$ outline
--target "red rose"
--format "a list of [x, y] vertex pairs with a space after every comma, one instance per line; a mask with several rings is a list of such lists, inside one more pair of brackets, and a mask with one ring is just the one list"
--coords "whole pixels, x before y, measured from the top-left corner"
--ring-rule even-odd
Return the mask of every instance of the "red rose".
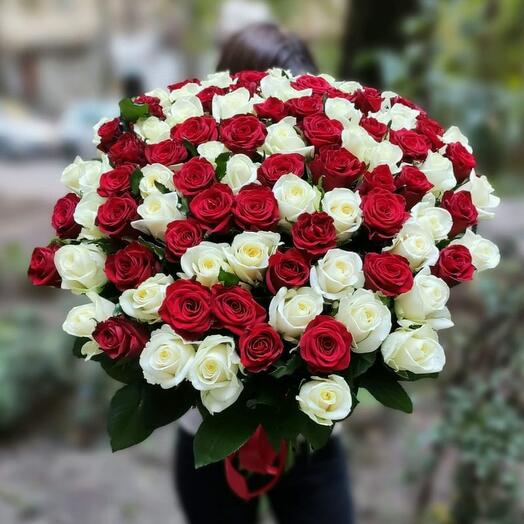
[[266, 321], [266, 309], [261, 305], [256, 302], [250, 292], [238, 285], [227, 287], [220, 284], [216, 284], [211, 288], [212, 302], [212, 309], [219, 326], [237, 335], [241, 335], [246, 329], [256, 324]]
[[179, 171], [175, 172], [173, 180], [176, 187], [184, 196], [189, 197], [193, 196], [205, 189], [209, 187], [216, 182], [214, 166], [204, 158], [194, 157], [184, 164]]
[[457, 142], [448, 145], [445, 154], [453, 164], [454, 175], [459, 183], [461, 183], [469, 177], [472, 169], [476, 168], [476, 159], [461, 143]]
[[416, 204], [421, 201], [425, 194], [429, 192], [433, 186], [433, 185], [422, 171], [416, 167], [411, 165], [404, 165], [399, 175], [395, 179], [395, 185], [398, 193], [404, 197], [407, 209], [411, 209]]
[[189, 209], [191, 213], [201, 225], [205, 229], [212, 233], [217, 233], [225, 231], [229, 227], [231, 219], [231, 210], [233, 205], [234, 199], [231, 189], [225, 184], [217, 183], [197, 194], [191, 201], [189, 205]]
[[136, 242], [134, 242], [112, 254], [108, 255], [105, 266], [105, 273], [109, 281], [113, 283], [119, 291], [123, 291], [129, 289], [137, 288], [142, 282], [158, 273], [161, 268], [160, 263], [155, 256], [153, 252], [146, 247]]
[[347, 369], [350, 363], [352, 336], [344, 325], [332, 317], [327, 315], [319, 315], [309, 323], [300, 339], [299, 346], [301, 358], [307, 363], [310, 372], [315, 373], [327, 373]]
[[386, 296], [394, 297], [406, 292], [410, 291], [413, 286], [413, 275], [408, 262], [404, 257], [386, 252], [387, 253], [369, 253], [365, 255], [363, 267], [366, 288], [380, 292]]
[[191, 280], [179, 279], [169, 286], [166, 291], [166, 296], [162, 305], [159, 310], [159, 314], [162, 320], [169, 325], [181, 336], [187, 340], [195, 340], [211, 328], [213, 321], [210, 290], [197, 282]]
[[138, 167], [134, 164], [123, 164], [118, 167], [102, 174], [100, 178], [99, 185], [97, 191], [100, 196], [104, 197], [121, 196], [127, 193], [131, 190], [131, 175]]
[[149, 330], [143, 325], [128, 319], [122, 315], [119, 315], [102, 322], [98, 323], [93, 333], [93, 337], [99, 346], [111, 359], [124, 358], [134, 358], [138, 357], [149, 339]]
[[285, 117], [288, 113], [288, 109], [285, 103], [279, 99], [275, 97], [268, 97], [264, 102], [256, 104], [253, 106], [257, 115], [259, 118], [270, 119], [274, 121], [278, 121]]
[[102, 232], [112, 237], [121, 237], [126, 235], [135, 236], [138, 232], [131, 227], [131, 222], [140, 218], [137, 212], [137, 204], [134, 198], [128, 194], [120, 196], [109, 197], [98, 209], [97, 215], [95, 223]]
[[267, 76], [267, 72], [263, 71], [251, 70], [245, 70], [233, 74], [232, 77], [238, 81], [233, 85], [239, 87], [244, 87], [249, 90], [251, 95], [253, 95], [259, 87], [261, 79]]
[[51, 223], [57, 234], [60, 238], [69, 239], [77, 238], [81, 230], [81, 226], [74, 221], [74, 213], [77, 205], [80, 200], [80, 197], [73, 193], [69, 193], [58, 200], [54, 207], [52, 215]]
[[58, 245], [53, 245], [46, 247], [37, 247], [33, 250], [28, 270], [28, 277], [32, 284], [36, 286], [43, 286], [60, 287], [61, 282], [61, 278], [56, 269], [54, 262], [54, 256], [59, 247]]
[[311, 144], [317, 147], [334, 144], [339, 145], [341, 141], [341, 135], [343, 128], [342, 124], [338, 120], [331, 119], [324, 115], [315, 115], [311, 116], [305, 117], [302, 123], [302, 127], [304, 134]]
[[187, 150], [181, 142], [174, 140], [169, 140], [169, 139], [158, 143], [145, 145], [145, 158], [149, 164], [159, 163], [165, 166], [171, 166], [185, 161], [188, 155]]
[[135, 134], [127, 132], [123, 134], [109, 149], [108, 154], [112, 165], [116, 167], [122, 164], [130, 163], [142, 165], [145, 165], [144, 148], [144, 144]]
[[198, 97], [202, 104], [204, 111], [208, 112], [212, 112], [212, 101], [215, 95], [223, 95], [227, 92], [224, 88], [220, 88], [216, 86], [210, 86], [205, 88], [196, 95]]
[[100, 143], [97, 148], [106, 153], [109, 149], [122, 134], [123, 133], [122, 129], [120, 125], [120, 118], [117, 117], [110, 121], [105, 123], [100, 126], [97, 133], [100, 139]]
[[193, 83], [200, 85], [200, 80], [197, 78], [190, 78], [192, 79], [188, 79], [171, 84], [168, 87], [169, 91], [175, 91], [182, 88], [183, 87], [188, 84]]
[[325, 79], [319, 76], [308, 74], [304, 74], [299, 76], [295, 80], [291, 82], [291, 86], [297, 90], [312, 89], [313, 94], [318, 95], [322, 95], [333, 86]]
[[322, 187], [326, 192], [338, 187], [349, 188], [365, 170], [365, 165], [361, 162], [354, 155], [344, 148], [336, 146], [326, 146], [321, 148], [310, 164], [313, 180], [317, 183], [320, 177], [322, 180]]
[[222, 142], [227, 148], [235, 153], [243, 153], [250, 154], [264, 143], [267, 132], [266, 128], [263, 123], [258, 120], [258, 118], [252, 115], [237, 115], [222, 121], [220, 128], [220, 134]]
[[315, 212], [313, 213], [302, 213], [292, 227], [291, 232], [293, 243], [297, 248], [304, 252], [306, 256], [313, 257], [324, 255], [330, 249], [336, 247], [336, 232], [333, 220], [326, 212]]
[[249, 184], [241, 189], [236, 197], [232, 211], [236, 223], [241, 229], [250, 231], [267, 230], [265, 231], [273, 230], [279, 222], [280, 217], [278, 204], [272, 191], [269, 187], [253, 184]]
[[294, 116], [300, 119], [309, 116], [322, 113], [324, 109], [322, 97], [318, 95], [313, 95], [311, 96], [304, 96], [295, 98], [288, 100], [286, 104], [290, 115]]
[[364, 224], [368, 230], [370, 239], [381, 241], [389, 239], [396, 235], [410, 215], [405, 210], [405, 201], [402, 196], [382, 189], [374, 189], [363, 197], [361, 206]]
[[424, 135], [412, 130], [401, 129], [397, 131], [390, 130], [390, 142], [397, 145], [403, 150], [403, 158], [405, 161], [420, 160], [424, 160], [426, 157], [428, 152], [431, 148], [431, 144], [428, 138]]
[[310, 270], [310, 264], [307, 258], [298, 249], [292, 248], [284, 252], [277, 251], [269, 259], [268, 266], [265, 277], [266, 284], [270, 292], [275, 295], [281, 287], [285, 287], [289, 288], [302, 286], [308, 282]]
[[359, 125], [365, 129], [372, 138], [379, 142], [382, 141], [388, 130], [387, 125], [379, 121], [372, 117], [362, 117], [359, 123]]
[[388, 166], [383, 164], [378, 166], [370, 172], [369, 171], [365, 173], [361, 182], [358, 187], [358, 190], [361, 196], [367, 195], [371, 191], [375, 189], [381, 189], [392, 192], [395, 190], [395, 181]]
[[468, 191], [456, 191], [458, 192], [448, 191], [444, 193], [441, 203], [441, 207], [445, 209], [451, 214], [453, 221], [452, 229], [450, 230], [449, 237], [453, 237], [463, 232], [469, 227], [477, 224], [478, 216], [478, 212], [472, 201], [471, 193]]
[[360, 110], [365, 114], [372, 112], [376, 112], [380, 109], [382, 102], [382, 98], [381, 94], [377, 89], [369, 87], [365, 87], [358, 90], [351, 94], [350, 99], [355, 104], [356, 108]]
[[434, 275], [443, 279], [450, 287], [472, 279], [475, 269], [472, 263], [472, 259], [470, 251], [464, 245], [451, 245], [441, 250], [439, 258], [435, 266], [431, 268]]
[[294, 174], [302, 179], [304, 172], [304, 157], [297, 153], [277, 153], [267, 157], [262, 163], [258, 170], [257, 177], [261, 184], [267, 186], [272, 187], [280, 177], [286, 174]]
[[416, 131], [426, 136], [429, 140], [431, 142], [432, 148], [435, 151], [439, 149], [444, 145], [440, 137], [444, 134], [444, 130], [438, 122], [430, 118], [425, 114], [420, 114], [417, 118], [417, 122]]
[[180, 141], [186, 140], [192, 144], [197, 145], [205, 142], [217, 140], [218, 138], [218, 130], [215, 119], [211, 116], [198, 116], [187, 118], [184, 122], [177, 125], [171, 130], [171, 138]]
[[191, 247], [198, 245], [203, 240], [204, 232], [197, 221], [191, 218], [176, 220], [168, 224], [165, 236], [166, 252], [166, 259], [171, 262], [177, 262], [180, 257]]
[[252, 373], [256, 373], [267, 370], [270, 366], [280, 358], [284, 351], [284, 345], [280, 336], [269, 324], [263, 323], [255, 325], [241, 333], [239, 340], [239, 348], [241, 363], [246, 370]]
[[165, 117], [162, 107], [160, 103], [160, 99], [156, 97], [144, 95], [134, 97], [134, 104], [147, 104], [149, 109], [150, 116], [154, 116], [163, 120]]

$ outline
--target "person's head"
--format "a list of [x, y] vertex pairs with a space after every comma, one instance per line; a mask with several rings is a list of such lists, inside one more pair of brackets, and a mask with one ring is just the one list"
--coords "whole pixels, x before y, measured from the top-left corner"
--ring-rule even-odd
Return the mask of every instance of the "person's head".
[[261, 23], [249, 26], [231, 36], [222, 46], [221, 55], [217, 65], [217, 71], [228, 70], [233, 73], [245, 70], [265, 70], [272, 67], [278, 67], [289, 70], [295, 75], [306, 73], [317, 74], [318, 70], [310, 51], [304, 41], [295, 34], [280, 29], [276, 24], [268, 23]]

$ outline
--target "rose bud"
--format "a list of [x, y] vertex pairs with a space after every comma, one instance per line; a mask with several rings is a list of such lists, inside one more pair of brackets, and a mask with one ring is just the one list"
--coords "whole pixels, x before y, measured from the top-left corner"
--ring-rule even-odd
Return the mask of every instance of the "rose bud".
[[234, 199], [232, 191], [228, 185], [217, 183], [212, 186], [202, 191], [193, 198], [189, 205], [190, 212], [203, 228], [212, 233], [222, 232], [227, 230], [231, 221], [231, 210], [233, 205]]
[[60, 287], [61, 279], [54, 263], [54, 256], [59, 247], [58, 245], [53, 245], [46, 247], [37, 247], [33, 250], [28, 270], [28, 277], [32, 284], [36, 286], [43, 286]]
[[309, 370], [313, 373], [325, 373], [347, 369], [350, 363], [352, 337], [348, 330], [342, 323], [330, 316], [326, 315], [319, 315], [308, 324], [305, 331], [301, 337], [299, 342], [300, 356], [307, 363]]
[[213, 326], [213, 322], [211, 294], [210, 290], [197, 282], [183, 279], [177, 280], [167, 288], [165, 299], [159, 311], [159, 314], [162, 320], [173, 328], [175, 332], [186, 340], [196, 340]]
[[266, 71], [250, 70], [244, 70], [233, 74], [232, 77], [238, 81], [231, 87], [244, 87], [250, 91], [251, 97], [260, 86], [260, 81], [268, 74]]
[[274, 230], [279, 221], [280, 217], [277, 200], [269, 187], [253, 184], [249, 184], [241, 189], [235, 199], [234, 205], [232, 210], [235, 222], [241, 229], [249, 231], [269, 231]]
[[447, 145], [445, 156], [452, 162], [454, 174], [459, 184], [461, 183], [469, 177], [471, 172], [476, 166], [476, 159], [460, 142], [457, 142]]
[[382, 104], [382, 98], [381, 94], [377, 89], [369, 87], [365, 87], [356, 91], [351, 95], [350, 100], [355, 104], [356, 108], [363, 112], [365, 114], [371, 112], [373, 113], [378, 112]]
[[216, 182], [215, 171], [213, 165], [204, 158], [194, 157], [184, 164], [179, 171], [174, 174], [173, 180], [178, 191], [187, 197], [193, 196], [206, 189]]
[[134, 133], [125, 133], [109, 148], [108, 155], [111, 162], [115, 167], [123, 164], [130, 163], [141, 165], [145, 165], [144, 149], [145, 145]]
[[228, 149], [235, 153], [240, 153], [251, 154], [264, 143], [267, 132], [265, 125], [256, 117], [252, 115], [238, 115], [222, 121], [220, 128], [220, 136], [223, 143]]
[[405, 211], [405, 199], [400, 195], [391, 193], [382, 189], [374, 189], [362, 198], [362, 202], [361, 206], [364, 224], [368, 231], [370, 239], [381, 241], [393, 238], [400, 230], [405, 221], [411, 216]]
[[378, 166], [371, 171], [367, 171], [364, 175], [361, 182], [357, 188], [361, 196], [363, 196], [375, 189], [381, 189], [392, 192], [395, 190], [395, 182], [390, 169], [387, 165], [382, 164]]
[[279, 334], [268, 324], [264, 323], [260, 323], [255, 325], [248, 329], [243, 330], [239, 339], [239, 349], [242, 366], [249, 372], [256, 373], [266, 370], [280, 358], [284, 351], [284, 344]]
[[468, 191], [460, 191], [456, 192], [448, 191], [444, 193], [441, 203], [441, 207], [446, 210], [451, 214], [453, 221], [453, 225], [449, 234], [450, 237], [454, 237], [463, 232], [470, 226], [476, 225], [478, 220], [478, 212], [472, 201], [472, 194]]
[[425, 194], [429, 192], [433, 188], [433, 184], [428, 180], [426, 176], [421, 170], [414, 166], [408, 165], [404, 165], [400, 173], [395, 179], [395, 184], [397, 193], [402, 195], [406, 202], [407, 209], [411, 209], [416, 204], [421, 201]]
[[310, 143], [316, 147], [320, 147], [326, 145], [340, 145], [341, 141], [341, 135], [343, 130], [343, 126], [339, 121], [329, 118], [324, 115], [312, 115], [314, 116], [305, 117], [302, 123], [302, 129], [306, 138], [308, 139]]
[[272, 188], [281, 176], [288, 174], [294, 174], [299, 177], [302, 178], [304, 174], [304, 158], [301, 154], [295, 153], [276, 153], [269, 156], [263, 161], [258, 170], [257, 177], [261, 184]]
[[184, 122], [177, 125], [171, 130], [171, 138], [180, 142], [186, 140], [195, 146], [210, 141], [217, 140], [218, 136], [218, 129], [215, 119], [211, 116], [199, 116], [197, 117], [191, 117], [185, 120]]
[[134, 164], [122, 164], [121, 166], [106, 172], [101, 175], [97, 192], [101, 197], [121, 196], [127, 193], [131, 190], [131, 175], [138, 167]]
[[388, 253], [367, 253], [364, 259], [363, 269], [365, 278], [365, 287], [374, 291], [378, 291], [385, 296], [394, 297], [411, 290], [413, 286], [414, 278], [408, 262], [403, 256]]
[[58, 237], [66, 239], [73, 239], [77, 238], [81, 230], [81, 226], [74, 221], [74, 213], [77, 205], [81, 198], [74, 193], [69, 193], [58, 200], [54, 207], [52, 215], [51, 223], [56, 232]]
[[122, 291], [128, 289], [136, 288], [144, 281], [159, 272], [161, 268], [160, 263], [152, 251], [137, 242], [134, 242], [112, 254], [108, 255], [106, 261], [104, 270], [108, 280], [114, 284], [116, 288]]
[[253, 106], [256, 113], [259, 118], [266, 119], [270, 119], [275, 122], [279, 121], [283, 118], [288, 115], [288, 109], [285, 103], [279, 99], [275, 97], [268, 97], [264, 102], [258, 103]]
[[100, 140], [98, 147], [98, 149], [106, 153], [110, 148], [123, 133], [122, 129], [120, 125], [120, 118], [116, 117], [108, 122], [103, 123], [98, 129], [97, 134]]
[[169, 139], [155, 144], [149, 144], [145, 146], [144, 154], [146, 159], [149, 164], [159, 163], [165, 166], [170, 166], [178, 164], [185, 161], [187, 158], [188, 154], [186, 149], [182, 143], [176, 140], [171, 140]]
[[388, 130], [387, 125], [379, 121], [372, 117], [362, 117], [359, 123], [359, 125], [365, 129], [368, 133], [370, 135], [378, 142], [382, 141]]
[[102, 232], [112, 237], [136, 236], [138, 232], [131, 227], [131, 222], [140, 218], [137, 211], [137, 203], [131, 195], [127, 194], [122, 196], [109, 197], [98, 209], [97, 216], [95, 223]]
[[322, 187], [326, 192], [338, 187], [350, 188], [351, 186], [365, 170], [365, 165], [361, 162], [354, 155], [344, 148], [336, 146], [326, 146], [321, 148], [319, 153], [315, 157], [310, 164], [314, 182], [317, 183], [320, 178], [322, 179]]
[[309, 281], [310, 264], [306, 257], [298, 249], [292, 248], [284, 252], [277, 251], [270, 257], [265, 277], [266, 284], [270, 292], [275, 295], [281, 287], [291, 288], [305, 285]]
[[316, 212], [312, 213], [302, 213], [292, 227], [291, 233], [294, 246], [302, 251], [308, 256], [316, 257], [321, 256], [330, 249], [336, 247], [336, 231], [333, 218], [324, 212]]
[[472, 257], [470, 251], [464, 245], [454, 244], [442, 249], [436, 265], [431, 268], [433, 274], [438, 277], [443, 279], [450, 287], [472, 279], [476, 268], [472, 265]]
[[122, 315], [118, 316], [109, 318], [108, 320], [98, 323], [92, 335], [94, 339], [102, 350], [112, 359], [123, 358], [137, 358], [149, 339], [149, 330], [143, 325], [128, 319]]

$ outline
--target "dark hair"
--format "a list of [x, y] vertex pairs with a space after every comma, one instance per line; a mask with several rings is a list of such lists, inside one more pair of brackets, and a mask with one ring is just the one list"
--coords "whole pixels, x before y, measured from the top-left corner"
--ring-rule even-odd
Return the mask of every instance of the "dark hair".
[[222, 46], [221, 55], [217, 65], [217, 71], [228, 70], [233, 73], [245, 70], [265, 70], [272, 67], [278, 67], [290, 70], [293, 74], [310, 73], [316, 74], [318, 70], [310, 51], [304, 41], [294, 33], [286, 32], [279, 28], [276, 24], [268, 23], [262, 23], [249, 26], [231, 36]]

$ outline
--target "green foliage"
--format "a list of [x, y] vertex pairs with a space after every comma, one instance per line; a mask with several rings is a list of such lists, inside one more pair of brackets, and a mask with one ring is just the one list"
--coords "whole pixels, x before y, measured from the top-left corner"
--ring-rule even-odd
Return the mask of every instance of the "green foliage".
[[149, 104], [137, 104], [133, 102], [130, 98], [124, 98], [119, 103], [121, 118], [127, 122], [133, 123], [137, 121], [138, 119], [143, 118], [150, 116]]
[[136, 197], [140, 196], [140, 191], [139, 187], [141, 179], [143, 178], [143, 174], [141, 170], [140, 169], [136, 169], [131, 175], [131, 181], [130, 179], [131, 185], [131, 194]]
[[219, 181], [223, 179], [226, 173], [227, 162], [232, 155], [228, 152], [224, 152], [217, 156], [215, 160], [216, 166], [216, 176]]
[[239, 283], [240, 281], [239, 277], [236, 274], [232, 273], [226, 271], [221, 268], [219, 272], [218, 279], [218, 281], [224, 285], [225, 286], [233, 286]]

